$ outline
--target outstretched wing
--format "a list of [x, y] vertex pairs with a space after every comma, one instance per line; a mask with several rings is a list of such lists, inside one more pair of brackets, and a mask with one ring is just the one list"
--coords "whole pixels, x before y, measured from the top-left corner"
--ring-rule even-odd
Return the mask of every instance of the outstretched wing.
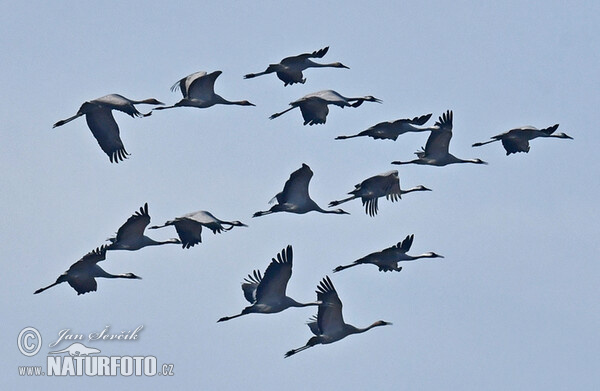
[[86, 113], [86, 121], [92, 133], [103, 151], [108, 155], [111, 162], [117, 162], [124, 160], [129, 155], [125, 149], [121, 139], [118, 125], [115, 120], [110, 109], [101, 107], [97, 107]]
[[191, 99], [195, 99], [204, 101], [212, 99], [214, 92], [214, 85], [215, 81], [222, 72], [220, 71], [217, 71], [198, 77], [192, 80], [188, 87], [187, 94], [187, 98]]
[[171, 91], [180, 90], [184, 98], [187, 98], [190, 85], [195, 80], [206, 75], [208, 73], [204, 71], [200, 71], [189, 75], [181, 79], [177, 82], [171, 87]]
[[318, 308], [317, 321], [318, 328], [322, 334], [333, 335], [345, 326], [342, 314], [342, 304], [334, 287], [333, 284], [327, 275], [320, 283], [316, 291], [318, 300], [322, 302], [321, 303]]
[[408, 252], [410, 249], [412, 245], [414, 237], [414, 233], [406, 237], [403, 241], [397, 244], [397, 248], [404, 253]]
[[262, 276], [259, 270], [253, 270], [253, 274], [249, 274], [244, 280], [242, 284], [242, 289], [244, 293], [246, 300], [252, 304], [256, 302], [256, 291], [258, 286], [262, 280]]
[[188, 218], [179, 218], [172, 222], [182, 243], [182, 248], [189, 248], [201, 242], [201, 237], [202, 225], [199, 223]]
[[439, 128], [436, 130], [432, 130], [425, 146], [425, 156], [446, 156], [449, 152], [449, 143], [452, 137], [452, 129], [453, 113], [449, 109], [448, 111], [440, 116], [438, 121], [434, 124]]
[[148, 213], [148, 205], [146, 202], [143, 207], [141, 207], [139, 211], [137, 211], [121, 226], [117, 232], [116, 240], [121, 241], [123, 240], [128, 241], [132, 239], [138, 238], [143, 236], [145, 228], [150, 222], [150, 217]]
[[279, 204], [290, 202], [291, 203], [297, 203], [296, 200], [303, 201], [310, 198], [308, 190], [310, 181], [313, 175], [312, 171], [308, 165], [303, 164], [301, 168], [293, 172], [285, 183], [283, 191], [279, 193], [276, 197]]
[[296, 56], [292, 56], [284, 58], [280, 63], [283, 65], [293, 65], [303, 61], [309, 58], [322, 58], [328, 51], [329, 47], [325, 47], [325, 48], [315, 51], [311, 53], [304, 53]]
[[277, 255], [277, 259], [273, 258], [256, 290], [256, 299], [258, 302], [269, 301], [268, 298], [281, 298], [285, 296], [287, 285], [292, 273], [292, 263], [293, 257], [292, 246], [289, 245]]
[[106, 257], [107, 245], [102, 245], [102, 246], [95, 249], [89, 252], [80, 259], [80, 262], [91, 263], [97, 263], [106, 259]]

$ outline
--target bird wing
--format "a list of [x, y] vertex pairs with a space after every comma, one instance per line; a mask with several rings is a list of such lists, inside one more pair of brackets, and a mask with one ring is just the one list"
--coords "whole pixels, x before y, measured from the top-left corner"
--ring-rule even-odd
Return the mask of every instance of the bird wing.
[[214, 85], [215, 81], [222, 72], [220, 71], [216, 71], [209, 74], [206, 74], [195, 78], [189, 83], [187, 91], [187, 98], [191, 99], [195, 99], [204, 101], [209, 100], [213, 97], [214, 93]]
[[246, 300], [252, 304], [256, 302], [256, 292], [258, 286], [262, 280], [262, 276], [259, 270], [253, 270], [253, 274], [249, 274], [244, 280], [242, 284], [242, 289], [244, 293]]
[[287, 57], [280, 61], [281, 65], [289, 66], [298, 64], [309, 58], [322, 58], [328, 51], [329, 47], [325, 47], [325, 48], [315, 51], [311, 53], [304, 53], [299, 55]]
[[327, 102], [318, 98], [309, 98], [311, 99], [306, 99], [299, 104], [300, 109], [304, 120], [304, 125], [323, 124], [326, 122], [326, 118], [329, 112], [329, 109], [327, 105]]
[[328, 104], [332, 104], [336, 105], [340, 107], [350, 106], [348, 99], [343, 96], [337, 92], [333, 90], [324, 90], [306, 95], [303, 99], [319, 99], [324, 101]]
[[318, 336], [319, 334], [320, 336], [321, 332], [318, 327], [318, 322], [317, 317], [318, 316], [314, 315], [310, 317], [308, 322], [306, 323], [310, 329], [313, 334]]
[[449, 152], [449, 144], [452, 137], [453, 119], [453, 112], [449, 110], [441, 115], [435, 125], [439, 129], [432, 130], [425, 146], [425, 156], [446, 156]]
[[518, 132], [510, 131], [501, 138], [501, 141], [507, 155], [512, 153], [523, 152], [528, 152], [530, 148], [529, 141], [528, 137], [522, 137], [524, 132], [520, 131]]
[[96, 279], [88, 275], [78, 274], [69, 277], [67, 281], [70, 286], [77, 291], [78, 295], [97, 290], [97, 284]]
[[282, 191], [276, 196], [278, 203], [282, 204], [288, 202], [293, 203], [297, 200], [305, 201], [305, 200], [310, 198], [308, 190], [310, 181], [313, 175], [312, 171], [308, 165], [303, 164], [301, 168], [293, 172], [290, 177], [286, 182]]
[[411, 121], [411, 119], [400, 120], [400, 121], [404, 121], [411, 124], [416, 125], [422, 126], [423, 125], [429, 120], [432, 115], [432, 113], [431, 113], [417, 117], [414, 117]]
[[133, 239], [138, 238], [143, 236], [145, 228], [150, 222], [150, 217], [148, 213], [148, 205], [146, 202], [143, 207], [141, 207], [139, 211], [137, 211], [118, 229], [116, 239], [117, 241]]
[[106, 259], [106, 257], [107, 245], [102, 245], [102, 246], [95, 249], [89, 252], [80, 259], [80, 262], [85, 263], [91, 263], [95, 264]]
[[182, 218], [178, 218], [173, 221], [176, 231], [182, 243], [183, 248], [189, 248], [201, 242], [201, 236], [202, 226], [200, 223], [188, 218], [184, 217]]
[[267, 268], [262, 279], [259, 284], [256, 290], [256, 301], [259, 302], [269, 301], [268, 298], [276, 298], [276, 299], [285, 297], [287, 285], [292, 273], [292, 263], [293, 257], [292, 246], [288, 245], [280, 254], [277, 254], [277, 259], [273, 258], [270, 264]]
[[323, 334], [329, 335], [334, 334], [343, 328], [345, 323], [344, 322], [342, 314], [342, 304], [334, 287], [333, 284], [327, 275], [321, 282], [316, 291], [318, 300], [322, 302], [321, 303], [318, 308], [317, 321], [319, 331]]
[[556, 124], [552, 126], [547, 128], [540, 129], [539, 131], [545, 133], [549, 135], [553, 134], [557, 129], [559, 126], [559, 124]]
[[406, 237], [403, 241], [398, 243], [396, 247], [398, 249], [402, 252], [405, 253], [409, 251], [412, 245], [414, 237], [414, 233]]
[[189, 88], [192, 82], [198, 78], [205, 76], [208, 73], [204, 71], [200, 71], [189, 75], [183, 78], [178, 81], [171, 87], [171, 91], [180, 90], [184, 98], [188, 97]]
[[118, 162], [126, 159], [128, 154], [120, 138], [119, 129], [118, 125], [115, 120], [110, 109], [96, 106], [93, 110], [88, 111], [86, 114], [86, 121], [92, 133], [103, 151], [108, 155], [111, 162]]

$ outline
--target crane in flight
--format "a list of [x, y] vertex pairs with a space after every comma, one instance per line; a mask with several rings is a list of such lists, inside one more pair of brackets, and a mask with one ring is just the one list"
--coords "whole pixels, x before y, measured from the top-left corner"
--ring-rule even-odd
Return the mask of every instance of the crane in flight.
[[351, 98], [346, 97], [333, 90], [324, 90], [309, 94], [289, 104], [291, 107], [281, 112], [271, 115], [268, 119], [274, 119], [291, 110], [297, 107], [300, 108], [304, 121], [304, 125], [324, 124], [328, 113], [329, 113], [328, 105], [334, 105], [342, 108], [347, 107], [359, 107], [364, 101], [382, 103], [382, 101], [372, 96], [368, 96]]
[[400, 119], [390, 122], [391, 121], [381, 122], [369, 128], [356, 134], [348, 136], [344, 136], [344, 135], [336, 137], [336, 140], [347, 139], [365, 136], [371, 137], [374, 139], [387, 139], [395, 141], [399, 135], [410, 132], [418, 132], [431, 131], [437, 128], [427, 127], [422, 127], [430, 118], [432, 113], [411, 119]]
[[350, 335], [365, 332], [375, 327], [393, 324], [386, 321], [380, 320], [365, 328], [358, 328], [352, 325], [345, 323], [342, 314], [342, 303], [330, 279], [327, 275], [320, 283], [316, 291], [319, 304], [317, 316], [313, 316], [307, 324], [312, 332], [315, 336], [309, 339], [305, 346], [288, 351], [284, 357], [289, 357], [295, 354], [318, 344], [329, 344], [340, 340]]
[[355, 199], [360, 198], [367, 214], [372, 217], [376, 215], [378, 211], [378, 198], [384, 197], [393, 202], [397, 201], [401, 199], [401, 195], [416, 191], [430, 191], [432, 190], [421, 185], [405, 190], [401, 189], [397, 170], [393, 170], [366, 179], [359, 184], [355, 185], [355, 189], [348, 193], [350, 197], [340, 200], [329, 202], [329, 208]]
[[529, 141], [539, 137], [551, 138], [574, 139], [571, 137], [564, 133], [555, 133], [560, 124], [556, 124], [548, 128], [538, 129], [532, 126], [524, 126], [512, 129], [504, 133], [491, 137], [490, 141], [476, 143], [471, 146], [476, 147], [498, 141], [501, 141], [507, 156], [512, 153], [523, 152], [528, 153], [530, 149]]
[[310, 53], [306, 53], [295, 56], [287, 57], [283, 59], [277, 64], [270, 64], [264, 72], [252, 73], [244, 75], [244, 79], [254, 78], [255, 77], [272, 73], [276, 73], [277, 77], [284, 82], [284, 86], [300, 83], [304, 84], [306, 80], [303, 76], [303, 71], [308, 68], [319, 68], [328, 67], [349, 69], [348, 67], [339, 62], [329, 63], [325, 64], [321, 63], [317, 63], [311, 60], [313, 58], [323, 58], [329, 49], [329, 47], [324, 48]]
[[98, 266], [98, 262], [105, 260], [107, 247], [108, 246], [104, 245], [90, 252], [85, 255], [78, 261], [71, 265], [69, 269], [59, 276], [54, 283], [35, 291], [34, 294], [38, 294], [52, 287], [61, 283], [66, 282], [80, 295], [97, 290], [97, 283], [95, 278], [114, 278], [137, 279], [142, 278], [132, 273], [128, 273], [116, 275], [108, 273]]
[[314, 173], [307, 164], [302, 164], [301, 168], [293, 172], [290, 177], [286, 182], [282, 191], [275, 196], [269, 203], [278, 202], [267, 211], [261, 211], [254, 213], [253, 217], [257, 217], [278, 212], [287, 212], [299, 214], [303, 214], [312, 211], [316, 211], [321, 213], [344, 214], [350, 214], [341, 209], [325, 210], [320, 207], [310, 198], [308, 190], [310, 181]]
[[179, 107], [186, 107], [207, 108], [219, 104], [227, 105], [256, 106], [246, 100], [236, 101], [232, 101], [225, 99], [214, 92], [214, 85], [217, 78], [221, 75], [222, 71], [216, 71], [209, 73], [203, 71], [199, 71], [182, 78], [171, 87], [171, 91], [180, 90], [184, 98], [172, 106], [165, 106], [156, 108], [153, 110], [161, 110]]
[[75, 115], [66, 119], [57, 122], [52, 126], [55, 128], [70, 122], [79, 117], [85, 115], [88, 126], [101, 148], [108, 156], [111, 163], [113, 162], [117, 163], [126, 159], [129, 154], [126, 150], [120, 137], [119, 127], [112, 114], [112, 110], [121, 111], [133, 117], [145, 117], [151, 115], [151, 112], [145, 114], [138, 111], [134, 105], [139, 104], [164, 105], [165, 104], [153, 98], [138, 101], [129, 99], [117, 94], [111, 94], [83, 103]]
[[150, 224], [150, 217], [148, 211], [148, 204], [146, 203], [142, 207], [131, 216], [118, 230], [116, 236], [108, 239], [111, 243], [107, 248], [107, 250], [127, 250], [131, 251], [138, 250], [147, 246], [154, 246], [173, 243], [174, 244], [181, 244], [180, 240], [176, 238], [169, 239], [165, 241], [156, 241], [144, 235], [145, 228]]
[[290, 244], [277, 255], [277, 259], [273, 258], [262, 277], [259, 270], [254, 270], [253, 274], [249, 274], [242, 284], [242, 288], [244, 296], [251, 305], [243, 309], [239, 314], [220, 318], [217, 322], [221, 322], [236, 318], [251, 313], [277, 313], [291, 307], [304, 307], [308, 306], [319, 305], [320, 302], [300, 303], [291, 298], [286, 295], [286, 291], [287, 285], [292, 274], [292, 267], [293, 255], [292, 247]]
[[403, 267], [398, 267], [398, 263], [402, 261], [411, 261], [423, 258], [444, 258], [443, 256], [432, 252], [428, 252], [423, 254], [412, 256], [407, 254], [413, 244], [414, 235], [408, 235], [403, 241], [399, 242], [395, 245], [378, 252], [374, 252], [359, 259], [348, 265], [336, 267], [333, 271], [336, 272], [355, 266], [363, 264], [373, 264], [379, 267], [379, 271], [392, 271], [401, 271]]
[[418, 158], [410, 161], [393, 161], [392, 164], [402, 165], [403, 164], [417, 164], [422, 165], [445, 166], [450, 164], [461, 163], [488, 164], [480, 159], [461, 159], [449, 153], [449, 144], [452, 137], [453, 119], [453, 112], [449, 110], [441, 115], [434, 125], [435, 129], [431, 131], [425, 147], [422, 150], [415, 153]]
[[183, 248], [190, 248], [197, 244], [202, 242], [201, 237], [201, 232], [203, 226], [211, 230], [215, 234], [230, 230], [237, 226], [247, 227], [247, 225], [239, 221], [228, 221], [220, 220], [211, 213], [207, 211], [196, 211], [168, 221], [162, 225], [149, 227], [149, 229], [155, 229], [165, 227], [170, 225], [174, 226], [181, 242]]

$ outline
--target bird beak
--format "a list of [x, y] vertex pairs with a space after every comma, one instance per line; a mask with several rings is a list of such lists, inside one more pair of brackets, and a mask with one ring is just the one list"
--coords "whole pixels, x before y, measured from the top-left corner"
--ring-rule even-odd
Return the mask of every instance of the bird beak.
[[374, 102], [382, 104], [380, 103], [384, 103], [383, 102], [381, 99], [375, 98], [374, 98]]

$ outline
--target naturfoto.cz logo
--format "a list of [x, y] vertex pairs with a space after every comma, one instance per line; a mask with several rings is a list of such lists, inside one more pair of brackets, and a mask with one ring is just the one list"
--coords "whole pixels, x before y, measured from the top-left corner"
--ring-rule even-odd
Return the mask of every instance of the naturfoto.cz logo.
[[[159, 367], [157, 358], [153, 356], [132, 356], [128, 355], [118, 356], [100, 356], [101, 350], [84, 344], [80, 342], [74, 342], [62, 349], [50, 351], [46, 359], [46, 370], [41, 366], [18, 366], [19, 376], [169, 376], [173, 376], [174, 364], [163, 364]], [[40, 351], [42, 344], [41, 332], [32, 327], [27, 327], [19, 333], [17, 344], [21, 353], [28, 357], [34, 356]], [[123, 331], [118, 334], [110, 334], [110, 327], [106, 326], [100, 333], [89, 333], [87, 341], [110, 341], [115, 340], [130, 341], [137, 340], [143, 325], [132, 331]], [[50, 348], [55, 347], [63, 341], [85, 340], [85, 336], [81, 334], [72, 334], [68, 328], [58, 332], [58, 339], [49, 345]]]

